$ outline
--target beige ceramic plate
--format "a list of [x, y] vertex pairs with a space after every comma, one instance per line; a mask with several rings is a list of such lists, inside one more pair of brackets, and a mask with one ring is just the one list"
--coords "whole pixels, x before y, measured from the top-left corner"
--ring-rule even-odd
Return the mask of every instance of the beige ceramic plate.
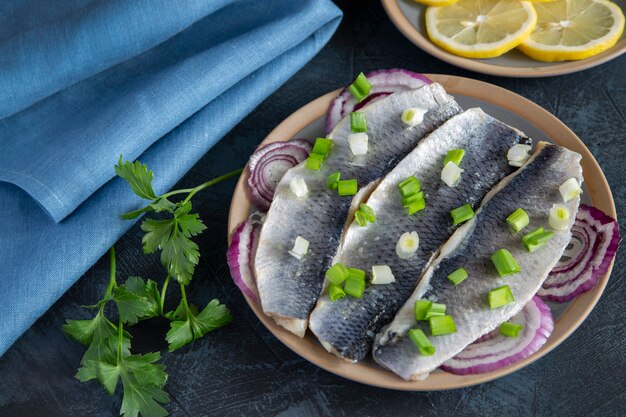
[[[432, 374], [425, 380], [408, 382], [381, 368], [370, 359], [357, 364], [348, 363], [325, 351], [309, 331], [303, 340], [277, 326], [272, 319], [265, 315], [257, 304], [246, 298], [251, 308], [264, 325], [280, 340], [295, 352], [311, 362], [333, 373], [358, 382], [393, 389], [423, 391], [457, 388], [485, 382], [511, 373], [538, 359], [556, 347], [576, 329], [592, 310], [605, 287], [610, 276], [610, 270], [592, 290], [578, 297], [568, 305], [551, 305], [557, 320], [552, 334], [546, 344], [536, 353], [524, 360], [493, 372], [475, 375], [459, 376], [439, 371]], [[611, 191], [597, 162], [579, 138], [560, 121], [544, 109], [517, 94], [491, 84], [454, 76], [428, 75], [433, 80], [443, 85], [450, 94], [454, 95], [461, 106], [465, 108], [480, 106], [488, 113], [522, 130], [535, 140], [548, 140], [562, 145], [581, 154], [586, 188], [585, 197], [588, 202], [615, 218], [616, 213]], [[340, 90], [336, 90], [311, 102], [294, 113], [274, 129], [261, 144], [282, 141], [298, 136], [311, 137], [323, 135], [324, 116], [329, 105]], [[235, 189], [229, 215], [229, 239], [237, 225], [246, 219], [252, 208], [246, 185], [249, 172], [247, 166]]]
[[[610, 49], [600, 54], [583, 60], [546, 63], [533, 60], [515, 49], [497, 58], [485, 59], [470, 59], [456, 56], [434, 45], [427, 37], [424, 20], [424, 13], [427, 7], [410, 0], [381, 0], [384, 7], [393, 24], [412, 42], [431, 55], [456, 66], [481, 73], [509, 77], [544, 77], [565, 74], [579, 71], [596, 66], [615, 58], [626, 52], [626, 34]], [[626, 11], [626, 0], [612, 0], [625, 11]]]

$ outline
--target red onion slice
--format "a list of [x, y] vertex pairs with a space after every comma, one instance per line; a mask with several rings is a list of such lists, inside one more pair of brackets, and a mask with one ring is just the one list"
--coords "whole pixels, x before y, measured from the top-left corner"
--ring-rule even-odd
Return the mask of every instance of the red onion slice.
[[453, 358], [445, 362], [440, 368], [444, 371], [459, 375], [464, 375], [490, 372], [517, 362], [528, 357], [539, 349], [547, 340], [553, 329], [554, 322], [550, 309], [539, 297], [535, 296], [518, 314], [512, 317], [509, 321], [515, 323], [522, 324], [524, 328], [518, 337], [507, 337], [500, 334], [497, 328], [466, 347], [463, 351]]
[[329, 133], [336, 125], [341, 120], [347, 116], [352, 112], [358, 110], [367, 104], [371, 103], [394, 93], [416, 89], [425, 85], [433, 83], [432, 81], [424, 75], [403, 69], [387, 69], [369, 72], [365, 75], [372, 86], [370, 93], [360, 104], [345, 87], [331, 104], [327, 113], [326, 120], [326, 133]]
[[249, 188], [254, 205], [259, 209], [263, 211], [267, 211], [272, 201], [275, 189], [278, 183], [287, 170], [298, 164], [307, 158], [312, 148], [311, 143], [304, 139], [294, 139], [286, 142], [275, 142], [260, 148], [252, 155], [249, 161], [250, 175], [248, 179]]
[[563, 303], [571, 300], [580, 294], [590, 290], [607, 271], [618, 248], [620, 238], [619, 227], [617, 221], [596, 208], [581, 204], [572, 229], [572, 239], [561, 258], [544, 283], [538, 294], [543, 299]]
[[235, 283], [243, 293], [255, 302], [260, 304], [256, 283], [256, 278], [254, 272], [254, 259], [258, 242], [262, 222], [262, 218], [255, 214], [252, 214], [249, 219], [238, 226], [233, 234], [231, 243], [227, 251], [227, 262], [233, 279]]

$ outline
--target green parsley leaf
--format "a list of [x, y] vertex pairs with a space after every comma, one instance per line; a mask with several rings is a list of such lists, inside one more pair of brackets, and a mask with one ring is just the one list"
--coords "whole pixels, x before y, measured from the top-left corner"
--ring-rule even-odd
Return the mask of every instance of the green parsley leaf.
[[92, 320], [75, 320], [67, 319], [63, 327], [64, 332], [85, 346], [91, 345], [92, 341], [100, 342], [108, 337], [117, 337], [117, 329], [104, 315], [103, 311], [101, 309]]
[[133, 292], [127, 290], [126, 285], [121, 285], [114, 290], [113, 295], [113, 300], [116, 304], [118, 308], [118, 313], [121, 320], [126, 323], [133, 324], [137, 323], [139, 319], [143, 318], [149, 315], [152, 305], [147, 301], [147, 297], [139, 295]]
[[232, 319], [232, 315], [225, 305], [221, 305], [217, 299], [213, 299], [197, 316], [190, 312], [186, 315], [186, 319], [182, 320], [171, 321], [170, 328], [166, 336], [169, 345], [167, 349], [171, 352], [184, 346], [212, 331], [229, 323]]
[[133, 162], [128, 161], [124, 161], [121, 154], [118, 163], [115, 167], [116, 174], [128, 182], [135, 194], [144, 199], [153, 200], [157, 198], [153, 190], [152, 186], [153, 172], [146, 167], [148, 166], [137, 161]]
[[87, 360], [76, 376], [81, 382], [97, 379], [105, 388], [111, 396], [114, 392], [121, 377], [124, 393], [120, 413], [126, 416], [137, 417], [140, 413], [142, 417], [167, 416], [167, 411], [158, 404], [169, 402], [169, 397], [162, 388], [167, 380], [167, 376], [164, 365], [153, 363], [161, 359], [158, 351], [144, 355], [123, 355], [112, 364], [96, 360]]
[[144, 280], [140, 277], [132, 276], [127, 279], [124, 285], [128, 291], [145, 298], [150, 305], [148, 312], [141, 318], [149, 318], [159, 316], [161, 313], [160, 309], [161, 295], [156, 282], [150, 279], [144, 282]]
[[202, 232], [206, 227], [200, 219], [197, 213], [189, 214], [191, 207], [191, 203], [187, 202], [174, 211], [174, 218], [162, 220], [146, 219], [141, 226], [142, 230], [146, 232], [142, 240], [144, 253], [154, 253], [157, 249], [161, 249], [161, 262], [171, 276], [181, 283], [187, 284], [191, 281], [195, 267], [199, 261], [200, 255], [197, 244], [193, 242], [190, 238]]

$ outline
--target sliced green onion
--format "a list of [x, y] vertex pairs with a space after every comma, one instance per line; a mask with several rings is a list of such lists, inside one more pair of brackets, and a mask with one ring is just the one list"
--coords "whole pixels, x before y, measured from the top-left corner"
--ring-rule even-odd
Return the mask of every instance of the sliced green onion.
[[458, 268], [458, 269], [454, 271], [446, 277], [455, 285], [457, 285], [466, 279], [468, 275], [467, 271], [463, 268]]
[[409, 127], [413, 127], [423, 122], [424, 117], [428, 110], [421, 108], [408, 108], [402, 112], [401, 117], [402, 122], [409, 126]]
[[339, 299], [347, 297], [346, 296], [346, 294], [344, 290], [338, 285], [331, 284], [328, 288], [328, 293], [331, 301], [335, 301]]
[[499, 326], [500, 334], [501, 334], [507, 337], [517, 337], [522, 329], [523, 329], [523, 325], [509, 322], [504, 322]]
[[578, 196], [583, 192], [576, 178], [570, 178], [562, 184], [559, 188], [559, 190], [564, 202], [566, 202]]
[[450, 214], [453, 220], [453, 224], [456, 225], [469, 220], [474, 217], [474, 212], [470, 204], [466, 204], [452, 210]]
[[529, 239], [535, 236], [537, 236], [545, 232], [543, 227], [540, 227], [522, 237], [522, 242], [524, 243]]
[[489, 291], [488, 299], [490, 308], [493, 309], [498, 308], [513, 302], [515, 300], [513, 295], [508, 285], [505, 285]]
[[309, 245], [309, 241], [305, 239], [298, 235], [295, 240], [293, 248], [289, 252], [289, 254], [300, 260], [307, 254]]
[[426, 313], [425, 319], [427, 320], [431, 318], [432, 317], [445, 315], [446, 307], [446, 305], [444, 304], [435, 303], [433, 302], [430, 307]]
[[360, 102], [367, 97], [371, 90], [371, 85], [363, 73], [361, 72], [352, 84], [347, 88], [359, 103]]
[[529, 159], [530, 155], [529, 153], [532, 147], [530, 145], [518, 144], [510, 148], [507, 153], [507, 158], [510, 166], [520, 167]]
[[348, 141], [351, 152], [356, 156], [362, 155], [366, 155], [368, 151], [368, 135], [362, 132], [360, 133], [351, 133], [348, 137]]
[[401, 235], [396, 245], [396, 253], [400, 259], [408, 259], [412, 257], [418, 249], [419, 245], [419, 237], [416, 231], [406, 232]]
[[559, 204], [554, 204], [550, 210], [549, 215], [549, 223], [552, 228], [556, 230], [564, 230], [568, 228], [569, 224], [570, 214], [569, 210], [566, 206]]
[[333, 142], [331, 139], [323, 138], [316, 138], [315, 143], [311, 152], [314, 153], [323, 155], [326, 157], [329, 153], [333, 146]]
[[491, 259], [501, 277], [511, 275], [520, 272], [521, 268], [514, 258], [512, 254], [508, 250], [503, 248], [495, 252], [491, 257]]
[[358, 187], [357, 180], [355, 179], [352, 179], [348, 180], [340, 180], [338, 183], [338, 191], [339, 195], [344, 196], [349, 196], [354, 195], [357, 193]]
[[424, 194], [421, 190], [420, 192], [402, 199], [403, 207], [406, 213], [409, 215], [413, 214], [424, 209], [426, 205], [425, 203]]
[[440, 316], [429, 317], [429, 324], [432, 336], [451, 334], [456, 332], [456, 327], [454, 321], [452, 317], [448, 315], [444, 315]]
[[369, 206], [365, 204], [361, 203], [359, 207], [359, 211], [361, 211], [367, 220], [372, 223], [376, 221], [375, 213], [373, 209]]
[[364, 214], [364, 213], [359, 210], [358, 210], [354, 212], [356, 222], [362, 227], [367, 225], [368, 224], [368, 220]]
[[296, 177], [291, 179], [290, 184], [289, 182], [290, 189], [294, 195], [299, 198], [305, 197], [308, 193], [308, 188], [306, 184], [306, 183], [302, 177]]
[[405, 198], [413, 195], [420, 191], [421, 191], [421, 186], [418, 179], [414, 176], [410, 176], [398, 184], [402, 197]]
[[451, 161], [446, 164], [442, 170], [441, 175], [441, 179], [444, 183], [450, 187], [456, 187], [461, 181], [461, 175], [464, 171], [463, 169], [459, 168], [460, 167]]
[[320, 154], [314, 153], [312, 152], [307, 159], [306, 166], [307, 169], [310, 170], [319, 171], [325, 158], [324, 154]]
[[347, 267], [340, 263], [337, 263], [327, 270], [325, 274], [326, 278], [334, 285], [339, 285], [347, 279], [349, 275], [349, 271]]
[[355, 298], [361, 298], [364, 292], [365, 286], [365, 280], [357, 278], [350, 277], [345, 281], [344, 288], [345, 293]]
[[366, 132], [367, 128], [366, 119], [365, 113], [359, 112], [352, 112], [350, 115], [351, 131], [355, 133]]
[[426, 319], [426, 315], [432, 304], [433, 303], [427, 300], [417, 300], [414, 305], [414, 315], [416, 320], [419, 321], [424, 320]]
[[387, 265], [373, 265], [372, 268], [371, 283], [375, 285], [380, 285], [389, 284], [395, 282], [395, 278], [392, 272], [390, 267]]
[[506, 221], [510, 227], [512, 231], [516, 233], [520, 231], [527, 226], [530, 222], [529, 216], [522, 208], [518, 208], [510, 215], [506, 219]]
[[443, 164], [444, 168], [449, 162], [453, 162], [458, 166], [460, 166], [462, 160], [466, 152], [462, 149], [453, 149], [448, 151], [444, 159]]
[[328, 176], [327, 183], [327, 188], [330, 190], [334, 190], [338, 188], [338, 183], [341, 177], [341, 173], [340, 172], [336, 172]]
[[535, 233], [533, 232], [532, 236], [528, 237], [528, 234], [522, 238], [522, 241], [527, 250], [531, 253], [535, 251], [549, 242], [554, 236], [554, 232], [550, 231], [545, 232]]
[[410, 339], [416, 346], [422, 355], [429, 356], [433, 355], [435, 352], [435, 348], [429, 340], [421, 329], [412, 329], [408, 331], [408, 336]]
[[362, 270], [354, 268], [348, 268], [348, 278], [361, 280], [365, 283], [366, 273], [364, 270]]

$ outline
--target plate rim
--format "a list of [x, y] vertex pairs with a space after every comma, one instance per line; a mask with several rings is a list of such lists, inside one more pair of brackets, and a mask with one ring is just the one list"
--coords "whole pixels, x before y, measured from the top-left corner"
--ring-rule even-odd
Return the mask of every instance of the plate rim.
[[[541, 358], [567, 339], [582, 323], [595, 307], [607, 284], [614, 264], [613, 259], [607, 272], [591, 290], [575, 298], [555, 324], [553, 333], [545, 344], [534, 354], [523, 360], [503, 368], [488, 373], [472, 375], [455, 375], [443, 372], [433, 374], [423, 381], [406, 381], [376, 365], [370, 366], [364, 363], [351, 364], [325, 351], [317, 341], [311, 343], [309, 331], [308, 338], [301, 339], [275, 324], [272, 319], [264, 314], [259, 305], [244, 295], [248, 304], [265, 327], [286, 346], [309, 362], [341, 377], [368, 385], [391, 389], [409, 391], [434, 391], [461, 388], [487, 382], [510, 374]], [[582, 155], [583, 174], [593, 205], [615, 218], [617, 214], [611, 189], [597, 161], [581, 140], [560, 120], [537, 104], [507, 89], [488, 83], [463, 77], [437, 74], [424, 74], [440, 84], [452, 95], [458, 94], [478, 99], [512, 112], [535, 126], [556, 143], [563, 144]], [[342, 89], [337, 89], [313, 100], [294, 112], [270, 132], [258, 147], [272, 142], [289, 140], [305, 127], [324, 115], [331, 102]], [[228, 245], [238, 224], [246, 219], [251, 207], [251, 202], [247, 187], [249, 168], [247, 163], [234, 190], [228, 217]], [[563, 324], [564, 317], [568, 323]]]
[[532, 78], [548, 77], [573, 73], [600, 65], [618, 57], [626, 52], [626, 36], [622, 36], [613, 47], [603, 53], [582, 60], [570, 61], [560, 61], [558, 65], [535, 67], [512, 67], [488, 63], [478, 60], [456, 56], [436, 46], [413, 26], [398, 5], [398, 0], [381, 0], [384, 10], [395, 27], [409, 40], [418, 47], [429, 54], [443, 61], [455, 66], [480, 73], [505, 77]]

